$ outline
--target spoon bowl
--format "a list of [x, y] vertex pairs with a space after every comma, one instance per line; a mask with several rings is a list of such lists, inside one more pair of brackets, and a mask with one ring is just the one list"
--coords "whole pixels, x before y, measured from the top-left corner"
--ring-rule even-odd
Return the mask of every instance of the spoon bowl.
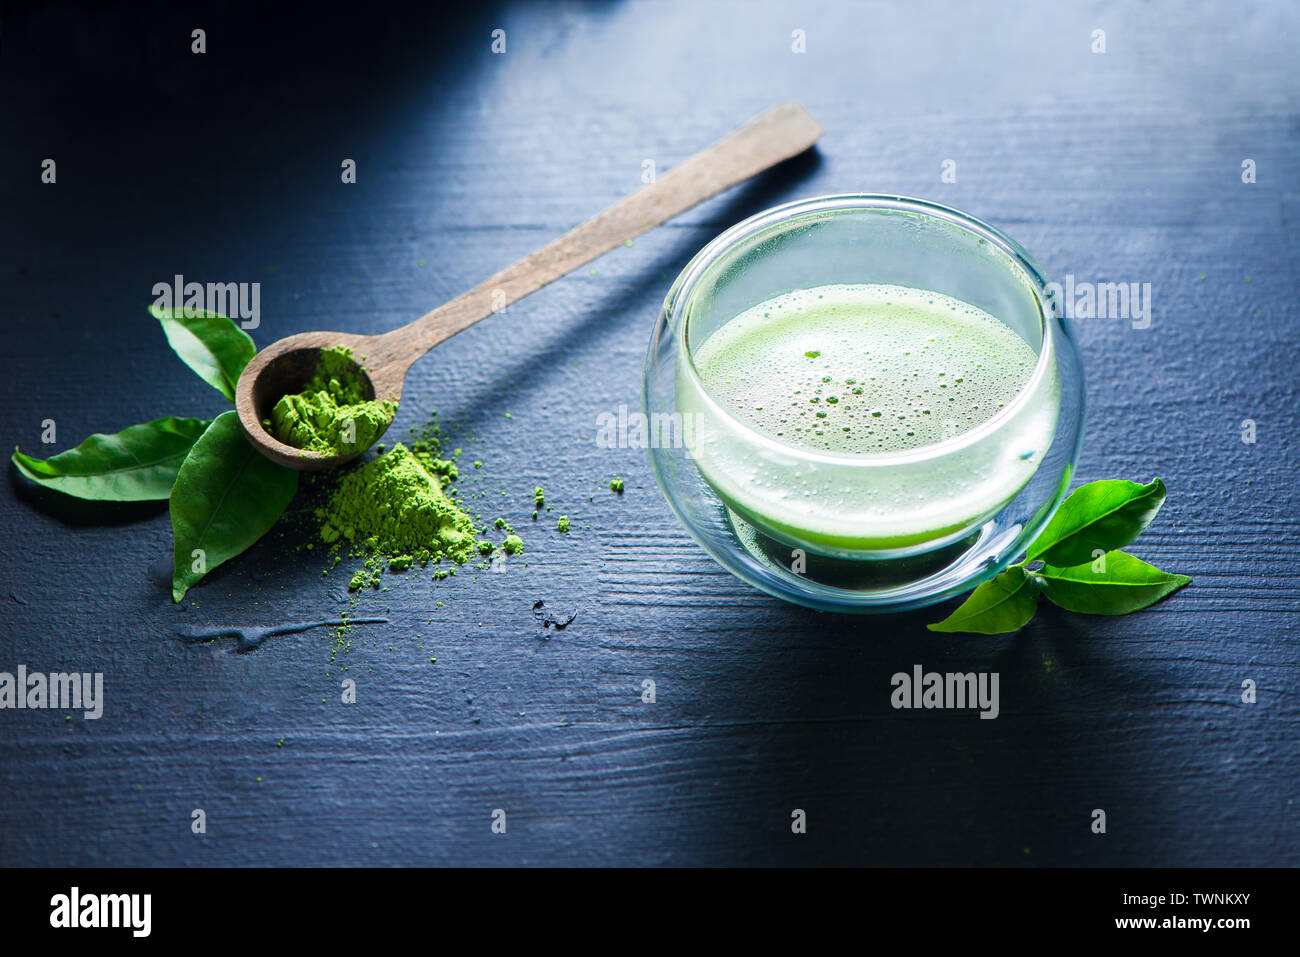
[[236, 387], [236, 410], [246, 437], [257, 450], [279, 464], [302, 470], [321, 470], [345, 463], [366, 449], [331, 456], [296, 448], [273, 437], [262, 424], [282, 396], [300, 392], [315, 372], [322, 350], [341, 345], [350, 348], [358, 361], [358, 379], [365, 384], [367, 397], [399, 403], [406, 372], [413, 362], [438, 343], [603, 254], [610, 251], [706, 199], [812, 147], [823, 130], [797, 102], [777, 105], [604, 211], [472, 289], [405, 326], [382, 335], [370, 336], [321, 331], [297, 334], [278, 341], [256, 354], [244, 369]]
[[[303, 333], [281, 339], [257, 353], [244, 369], [236, 386], [235, 404], [241, 426], [251, 444], [264, 455], [279, 464], [302, 470], [323, 470], [344, 464], [363, 452], [364, 448], [333, 456], [296, 448], [279, 440], [262, 424], [270, 419], [272, 410], [282, 396], [301, 392], [315, 373], [323, 350], [337, 346], [345, 346], [355, 351], [371, 337], [322, 331]], [[353, 372], [367, 399], [376, 398], [375, 383], [363, 365], [355, 363]], [[400, 396], [400, 378], [397, 384], [398, 394], [384, 397], [396, 404]]]

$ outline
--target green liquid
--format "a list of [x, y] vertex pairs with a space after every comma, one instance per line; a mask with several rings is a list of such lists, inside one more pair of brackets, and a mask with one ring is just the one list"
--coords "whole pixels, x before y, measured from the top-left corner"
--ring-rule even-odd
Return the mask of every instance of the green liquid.
[[[908, 547], [975, 527], [1009, 501], [1030, 478], [1050, 443], [1060, 402], [1056, 376], [1041, 377], [1032, 401], [1005, 413], [1032, 381], [1039, 356], [1020, 335], [996, 318], [970, 304], [927, 290], [875, 284], [823, 286], [792, 292], [755, 305], [718, 328], [693, 350], [693, 363], [707, 397], [686, 388], [679, 392], [679, 406], [698, 415], [700, 438], [692, 453], [704, 476], [732, 509], [776, 538], [847, 552]], [[993, 438], [972, 442], [970, 451], [914, 463], [874, 464], [872, 456], [918, 450], [962, 435], [1001, 414], [1008, 422]], [[748, 429], [769, 439], [760, 451]]]
[[1026, 342], [1004, 324], [972, 306], [938, 294], [892, 286], [831, 286], [790, 293], [747, 311], [716, 331], [695, 354], [695, 365], [708, 391], [733, 413], [750, 424], [792, 444], [816, 450], [855, 454], [900, 451], [928, 445], [966, 431], [992, 417], [1019, 394], [1038, 360]]

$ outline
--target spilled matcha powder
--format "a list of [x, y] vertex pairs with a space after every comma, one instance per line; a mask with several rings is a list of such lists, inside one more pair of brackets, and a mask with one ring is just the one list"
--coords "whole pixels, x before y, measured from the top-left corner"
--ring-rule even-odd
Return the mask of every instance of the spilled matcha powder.
[[345, 474], [315, 513], [320, 525], [320, 539], [329, 546], [337, 564], [344, 554], [366, 559], [349, 583], [350, 591], [379, 585], [383, 570], [397, 572], [434, 564], [433, 580], [444, 580], [471, 559], [491, 557], [499, 550], [510, 556], [523, 553], [524, 543], [503, 518], [497, 518], [493, 527], [507, 534], [500, 546], [479, 537], [488, 531], [460, 505], [449, 486], [459, 477], [455, 460], [441, 457], [436, 427], [425, 431], [409, 445], [400, 443], [368, 463]]
[[[330, 662], [350, 650], [354, 624], [373, 620], [353, 617], [357, 606], [389, 589], [384, 573], [405, 573], [419, 566], [436, 584], [451, 578], [472, 560], [474, 569], [500, 571], [509, 557], [522, 555], [526, 546], [503, 515], [488, 523], [470, 511], [457, 491], [459, 449], [444, 457], [441, 442], [441, 428], [433, 420], [408, 438], [365, 462], [311, 476], [317, 542], [303, 542], [298, 548], [320, 555], [322, 543], [329, 558], [321, 576], [328, 576], [347, 560], [347, 607], [334, 631]], [[487, 539], [499, 535], [504, 539], [499, 544]]]
[[329, 455], [345, 454], [368, 448], [385, 430], [397, 410], [393, 403], [366, 398], [365, 388], [354, 372], [357, 362], [348, 348], [339, 346], [322, 351], [319, 366], [300, 394], [283, 396], [272, 409], [269, 426], [274, 435], [287, 444], [306, 451]]
[[490, 542], [478, 543], [475, 522], [443, 489], [457, 476], [454, 462], [436, 457], [436, 447], [417, 441], [409, 448], [400, 442], [385, 454], [346, 475], [316, 515], [321, 522], [321, 540], [350, 554], [367, 556], [365, 566], [352, 578], [351, 589], [377, 584], [383, 566], [395, 571], [445, 560], [459, 566], [480, 553], [480, 544], [493, 548]]

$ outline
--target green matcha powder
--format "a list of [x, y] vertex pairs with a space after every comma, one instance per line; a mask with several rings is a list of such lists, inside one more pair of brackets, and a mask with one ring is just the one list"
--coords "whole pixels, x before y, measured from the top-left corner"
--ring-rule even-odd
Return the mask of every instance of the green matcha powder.
[[364, 386], [354, 373], [357, 361], [349, 349], [340, 346], [322, 351], [319, 366], [300, 394], [284, 395], [273, 408], [268, 426], [282, 442], [305, 451], [331, 456], [363, 451], [371, 446], [393, 419], [396, 409], [394, 403], [366, 398]]
[[[366, 559], [349, 583], [350, 590], [379, 585], [382, 570], [399, 571], [436, 564], [433, 579], [443, 580], [473, 558], [489, 558], [499, 550], [509, 556], [523, 553], [524, 542], [503, 518], [496, 518], [495, 528], [506, 533], [501, 546], [479, 538], [484, 531], [447, 490], [459, 475], [454, 459], [441, 458], [436, 426], [408, 445], [400, 443], [375, 459], [346, 473], [315, 511], [322, 541], [330, 548], [336, 566], [345, 554]], [[280, 398], [267, 425], [285, 444], [329, 456], [369, 448], [388, 426], [397, 411], [393, 403], [365, 399], [363, 384], [355, 377], [356, 359], [346, 347], [323, 350], [317, 370], [301, 393]], [[539, 508], [544, 505], [544, 492], [536, 488], [533, 499]]]

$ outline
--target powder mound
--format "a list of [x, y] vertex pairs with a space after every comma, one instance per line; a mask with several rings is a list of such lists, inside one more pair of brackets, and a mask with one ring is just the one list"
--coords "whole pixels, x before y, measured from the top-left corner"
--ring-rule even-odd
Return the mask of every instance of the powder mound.
[[355, 358], [346, 346], [323, 350], [316, 371], [301, 393], [281, 397], [272, 410], [269, 425], [276, 437], [287, 444], [308, 451], [329, 455], [336, 455], [368, 448], [383, 433], [394, 416], [397, 407], [391, 402], [366, 399], [363, 385], [354, 374]]
[[[408, 568], [412, 563], [447, 560], [461, 565], [479, 553], [474, 520], [444, 493], [443, 487], [455, 478], [456, 468], [453, 462], [437, 459], [428, 448], [417, 443], [416, 451], [399, 442], [388, 452], [345, 476], [324, 506], [315, 512], [321, 523], [321, 540], [336, 545], [351, 543], [353, 553], [387, 556], [390, 569]], [[354, 587], [368, 583], [368, 577], [359, 572], [364, 581], [354, 581]]]

